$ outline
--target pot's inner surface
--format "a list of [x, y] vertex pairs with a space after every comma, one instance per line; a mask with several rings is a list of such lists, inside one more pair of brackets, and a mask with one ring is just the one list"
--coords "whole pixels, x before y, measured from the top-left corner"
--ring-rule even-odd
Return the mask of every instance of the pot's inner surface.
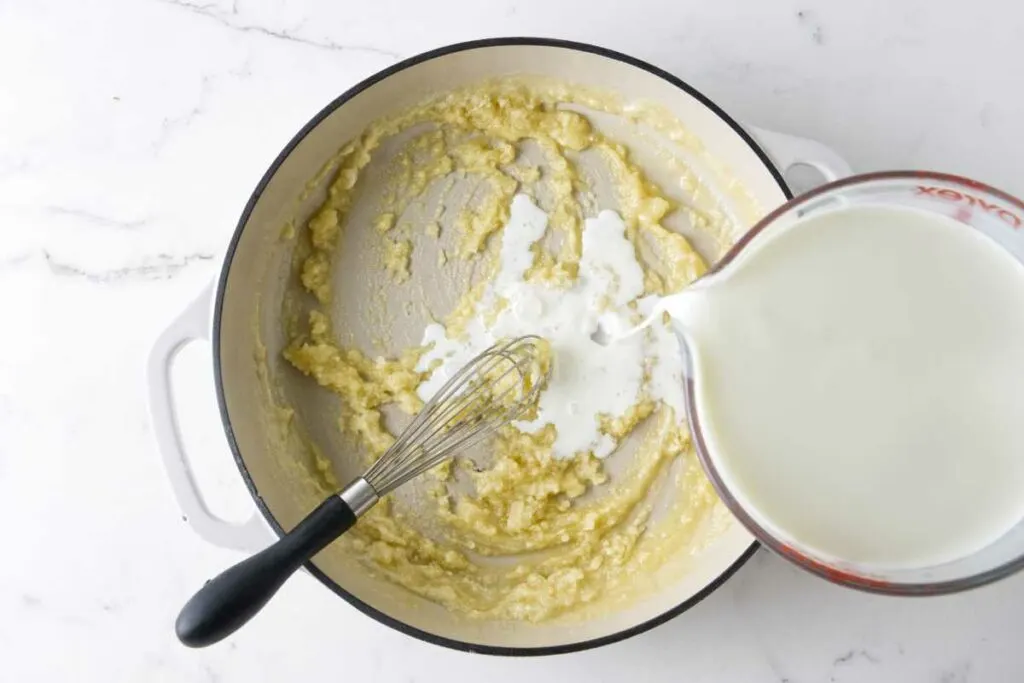
[[[761, 161], [730, 127], [692, 97], [652, 74], [607, 57], [556, 47], [518, 45], [452, 53], [409, 67], [363, 90], [312, 129], [275, 172], [246, 225], [231, 264], [224, 297], [220, 347], [225, 399], [239, 451], [262, 499], [279, 524], [288, 529], [338, 485], [359, 475], [416, 408], [417, 356], [426, 324], [447, 321], [454, 337], [479, 296], [466, 293], [493, 277], [502, 227], [512, 195], [524, 193], [549, 214], [550, 239], [535, 251], [537, 270], [571, 276], [580, 221], [607, 207], [621, 213], [649, 275], [644, 282], [652, 294], [676, 290], [701, 272], [691, 248], [712, 260], [783, 194]], [[674, 425], [671, 410], [656, 404], [629, 419], [630, 434], [603, 463], [590, 455], [554, 462], [542, 440], [512, 437], [495, 453], [474, 454], [474, 465], [426, 476], [376, 510], [352, 534], [317, 556], [316, 565], [330, 580], [379, 611], [429, 633], [474, 644], [514, 647], [562, 645], [614, 634], [656, 617], [698, 593], [744, 553], [751, 541], [713, 496], [696, 463], [684, 425]], [[580, 120], [594, 127], [581, 146]], [[685, 234], [690, 243], [670, 239], [668, 231]], [[454, 91], [442, 104], [420, 104]], [[679, 208], [664, 213], [662, 199]]]

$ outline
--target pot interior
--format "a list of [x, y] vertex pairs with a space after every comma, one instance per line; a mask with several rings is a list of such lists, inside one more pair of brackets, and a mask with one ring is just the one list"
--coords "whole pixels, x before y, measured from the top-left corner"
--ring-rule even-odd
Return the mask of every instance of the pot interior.
[[[682, 219], [673, 228], [690, 234], [698, 248], [711, 260], [768, 210], [786, 201], [781, 182], [763, 157], [729, 122], [680, 86], [654, 72], [614, 56], [567, 45], [517, 42], [466, 47], [409, 63], [363, 85], [339, 106], [328, 107], [272, 168], [238, 230], [222, 276], [218, 323], [219, 390], [240, 464], [271, 523], [290, 530], [325, 494], [310, 475], [310, 441], [331, 460], [341, 482], [361, 474], [363, 462], [337, 431], [338, 399], [295, 370], [280, 357], [287, 340], [282, 318], [304, 308], [294, 267], [296, 244], [301, 251], [305, 221], [324, 199], [334, 153], [372, 122], [417, 103], [431, 95], [502, 76], [537, 76], [616, 93], [629, 102], [655, 102], [681, 120], [695, 137], [679, 153], [713, 192], [699, 200], [735, 216], [733, 233], [713, 239], [694, 233]], [[750, 549], [753, 538], [735, 522], [693, 554], [681, 553], [650, 578], [647, 594], [623, 606], [541, 624], [473, 620], [455, 614], [376, 577], [335, 543], [313, 560], [325, 583], [332, 584], [378, 613], [431, 637], [467, 648], [557, 648], [625, 634], [698, 597]], [[388, 162], [386, 144], [360, 178], [366, 185], [351, 213], [334, 267], [331, 312], [337, 337], [373, 356], [417, 344], [428, 312], [445, 311], [453, 296], [452, 279], [474, 277], [472, 266], [457, 266], [442, 276], [436, 265], [436, 247], [416, 241], [409, 283], [396, 288], [383, 272], [373, 242], [374, 185], [385, 182], [375, 165]], [[590, 117], [599, 129], [625, 142], [651, 179], [680, 201], [695, 201], [684, 194], [658, 151], [673, 142], [644, 132], [628, 120], [604, 114]], [[286, 428], [281, 406], [296, 408], [290, 427]], [[286, 225], [298, 227], [298, 238], [292, 237]]]

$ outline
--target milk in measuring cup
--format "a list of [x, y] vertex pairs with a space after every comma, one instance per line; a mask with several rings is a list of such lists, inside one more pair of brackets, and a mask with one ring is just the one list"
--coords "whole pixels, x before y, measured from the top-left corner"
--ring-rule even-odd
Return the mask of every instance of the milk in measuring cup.
[[724, 271], [661, 303], [686, 336], [693, 364], [696, 413], [712, 460], [733, 496], [771, 533], [836, 560], [893, 568], [929, 566], [968, 555], [998, 538], [1024, 517], [1024, 267], [986, 236], [950, 218], [906, 208], [864, 206], [811, 215], [786, 228], [767, 228]]

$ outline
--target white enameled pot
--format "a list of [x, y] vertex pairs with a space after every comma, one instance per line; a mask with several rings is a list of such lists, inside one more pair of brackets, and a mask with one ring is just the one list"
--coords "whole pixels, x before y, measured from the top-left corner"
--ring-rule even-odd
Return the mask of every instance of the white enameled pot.
[[[485, 40], [449, 46], [408, 59], [360, 83], [328, 105], [292, 139], [265, 174], [245, 208], [226, 253], [220, 277], [169, 325], [153, 347], [149, 368], [150, 398], [155, 433], [175, 495], [194, 531], [214, 545], [249, 551], [263, 547], [276, 534], [295, 525], [318, 501], [318, 494], [299, 475], [276, 434], [265, 380], [255, 359], [266, 353], [268, 371], [289, 374], [278, 356], [284, 340], [279, 317], [281, 299], [291, 276], [291, 247], [281, 239], [281, 226], [293, 219], [299, 226], [323, 195], [323, 181], [304, 202], [297, 200], [336, 150], [372, 122], [435, 93], [503, 75], [532, 74], [615, 92], [628, 100], [654, 101], [667, 108], [694, 133], [711, 156], [737, 180], [766, 212], [792, 196], [782, 175], [795, 165], [811, 166], [827, 181], [850, 174], [849, 167], [837, 154], [817, 142], [738, 124], [715, 104], [672, 75], [630, 57], [590, 45], [543, 39], [514, 38]], [[622, 609], [588, 619], [540, 624], [492, 622], [462, 618], [377, 578], [346, 554], [330, 547], [306, 566], [308, 571], [330, 589], [372, 617], [410, 635], [448, 647], [495, 654], [548, 654], [573, 651], [617, 641], [652, 627], [686, 610], [726, 580], [757, 548], [743, 526], [736, 523], [689, 567], [651, 594]], [[257, 505], [251, 519], [240, 525], [219, 520], [206, 506], [185, 458], [170, 396], [169, 374], [176, 352], [193, 339], [212, 343], [216, 389], [224, 427], [238, 468]], [[327, 450], [341, 450], [328, 433], [338, 408], [316, 388], [300, 389], [296, 380], [289, 395], [309, 435]], [[335, 288], [370, 276], [343, 256], [336, 267]], [[335, 463], [345, 476], [358, 473], [358, 461]]]

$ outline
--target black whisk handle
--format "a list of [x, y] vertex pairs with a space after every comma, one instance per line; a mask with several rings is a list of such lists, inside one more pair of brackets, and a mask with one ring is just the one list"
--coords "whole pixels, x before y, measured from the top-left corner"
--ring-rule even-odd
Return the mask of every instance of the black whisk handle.
[[318, 506], [290, 532], [262, 551], [226, 570], [206, 583], [183, 607], [175, 623], [176, 634], [182, 643], [191, 647], [205, 647], [221, 640], [238, 629], [258, 612], [297, 569], [331, 542], [355, 524], [357, 516], [347, 502], [337, 495], [332, 495]]

